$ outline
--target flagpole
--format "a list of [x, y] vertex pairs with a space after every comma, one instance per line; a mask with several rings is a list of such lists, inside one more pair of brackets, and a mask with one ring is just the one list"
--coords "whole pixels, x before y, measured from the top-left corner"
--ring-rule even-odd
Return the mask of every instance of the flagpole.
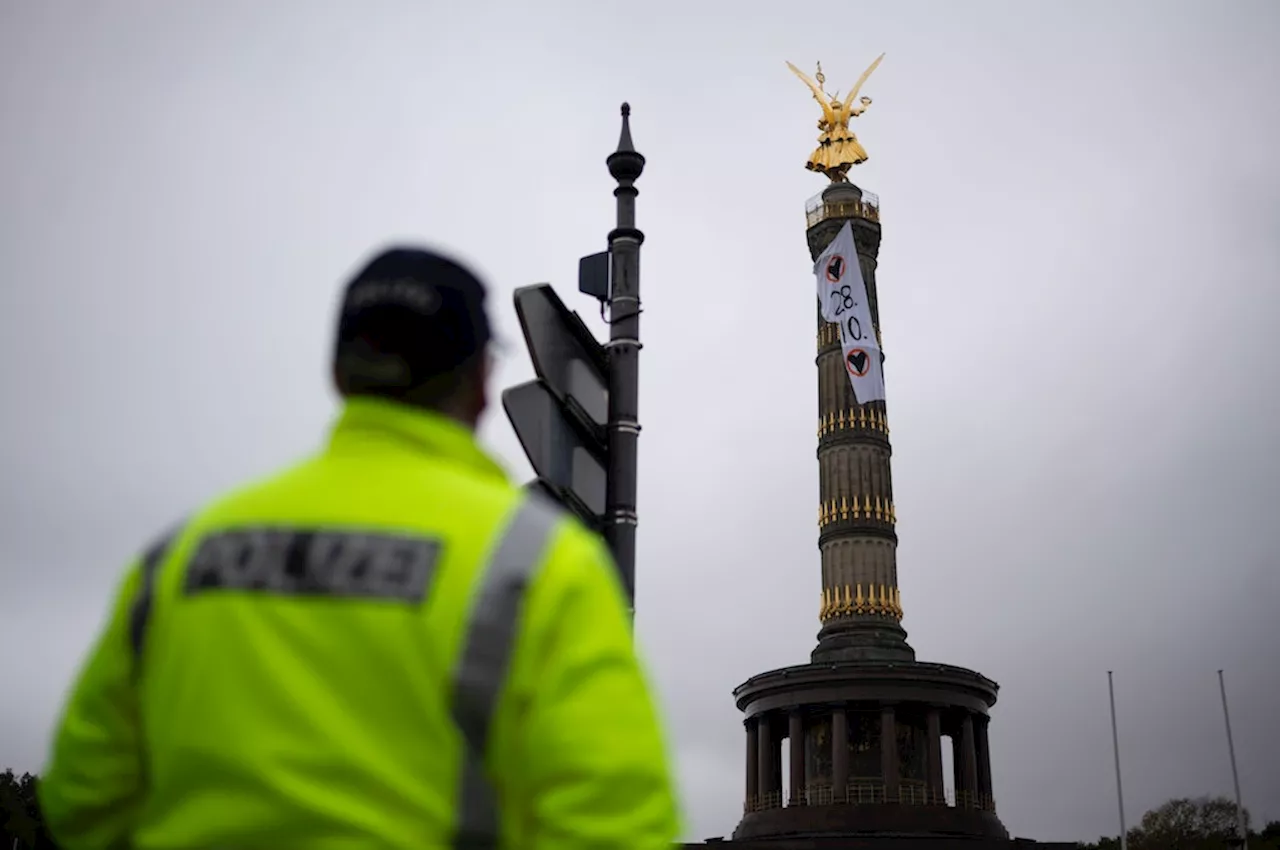
[[1239, 780], [1228, 707], [1223, 670], [1219, 669], [1218, 674], [1229, 754], [1237, 809], [1237, 823], [1238, 835], [1242, 842], [1241, 846], [1247, 850], [1247, 834]]
[[1121, 850], [1127, 850], [1127, 829], [1125, 817], [1122, 787], [1118, 738], [1113, 679], [1113, 671], [1107, 671], [1108, 681], [1115, 767], [1120, 828], [1120, 844]]

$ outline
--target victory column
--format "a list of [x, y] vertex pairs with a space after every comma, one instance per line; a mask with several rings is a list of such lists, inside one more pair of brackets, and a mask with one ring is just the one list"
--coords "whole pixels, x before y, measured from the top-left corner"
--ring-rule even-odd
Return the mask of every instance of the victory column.
[[[838, 325], [824, 321], [819, 304], [817, 333], [819, 498], [817, 514], [821, 572], [820, 633], [809, 663], [758, 674], [733, 691], [739, 709], [744, 713], [746, 782], [743, 816], [727, 845], [778, 850], [854, 847], [982, 850], [1020, 846], [1054, 847], [1010, 837], [996, 814], [988, 742], [988, 712], [997, 700], [997, 683], [965, 668], [917, 661], [901, 624], [903, 609], [897, 578], [895, 523], [888, 416], [883, 399], [859, 403], [846, 370]], [[849, 170], [869, 157], [849, 125], [873, 103], [861, 90], [884, 56], [873, 61], [845, 98], [828, 94], [820, 64], [815, 79], [786, 63], [807, 85], [821, 109], [819, 143], [805, 167], [828, 178], [829, 186], [806, 206], [807, 238], [810, 256], [815, 262], [847, 222], [851, 225], [877, 342], [881, 340], [876, 277], [881, 230], [878, 200], [848, 180]], [[945, 792], [942, 756], [945, 738], [952, 750], [952, 793]], [[782, 761], [782, 741], [790, 740], [788, 764]], [[783, 770], [789, 777], [789, 794], [783, 796]]]

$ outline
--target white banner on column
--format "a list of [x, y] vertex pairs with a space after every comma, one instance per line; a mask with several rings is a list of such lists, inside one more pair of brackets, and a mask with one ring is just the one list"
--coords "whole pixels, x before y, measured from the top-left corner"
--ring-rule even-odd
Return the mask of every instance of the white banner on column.
[[839, 324], [844, 364], [849, 376], [856, 400], [859, 404], [886, 399], [880, 351], [876, 338], [864, 280], [863, 281], [850, 222], [846, 222], [832, 242], [817, 259], [814, 269], [821, 312], [824, 320]]

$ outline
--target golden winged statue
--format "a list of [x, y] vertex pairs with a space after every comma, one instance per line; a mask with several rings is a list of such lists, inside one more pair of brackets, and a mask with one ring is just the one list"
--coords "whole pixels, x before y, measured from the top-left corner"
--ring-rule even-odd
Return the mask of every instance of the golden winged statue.
[[865, 112], [872, 102], [870, 97], [858, 97], [863, 85], [884, 58], [882, 53], [863, 73], [846, 98], [842, 102], [838, 95], [828, 95], [822, 88], [825, 78], [818, 62], [816, 81], [787, 61], [787, 67], [806, 84], [823, 110], [823, 115], [817, 125], [820, 132], [818, 147], [809, 158], [805, 168], [826, 175], [833, 183], [848, 182], [847, 174], [850, 168], [867, 160], [868, 155], [849, 126], [851, 120]]

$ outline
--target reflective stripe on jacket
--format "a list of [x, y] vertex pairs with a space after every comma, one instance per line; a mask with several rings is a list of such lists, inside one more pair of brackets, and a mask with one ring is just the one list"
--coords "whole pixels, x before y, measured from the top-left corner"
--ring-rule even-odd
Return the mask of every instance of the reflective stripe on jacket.
[[217, 501], [144, 553], [127, 574], [108, 623], [70, 695], [39, 792], [46, 822], [64, 849], [151, 848], [667, 848], [677, 839], [678, 821], [665, 745], [654, 702], [633, 651], [625, 606], [611, 562], [598, 537], [513, 486], [464, 429], [440, 417], [381, 401], [349, 400], [325, 452]]

